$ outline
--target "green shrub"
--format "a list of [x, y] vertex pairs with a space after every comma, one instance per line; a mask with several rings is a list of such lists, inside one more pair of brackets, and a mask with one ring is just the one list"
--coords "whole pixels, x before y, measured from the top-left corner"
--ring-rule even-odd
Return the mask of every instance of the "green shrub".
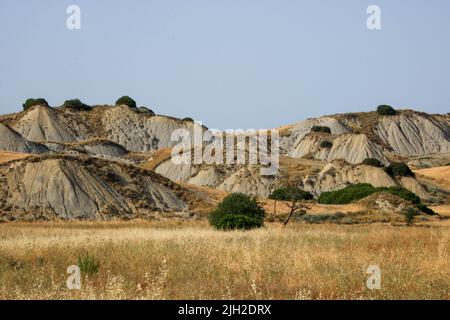
[[334, 144], [328, 141], [322, 141], [320, 144], [320, 148], [329, 149], [331, 149], [333, 145]]
[[49, 106], [48, 102], [45, 99], [41, 98], [33, 99], [35, 98], [28, 98], [23, 104], [23, 110], [27, 110], [32, 107], [37, 105], [48, 106]]
[[397, 196], [414, 204], [417, 204], [421, 203], [421, 200], [418, 196], [412, 192], [402, 187], [396, 186], [392, 187], [386, 188], [377, 188], [378, 192], [387, 192], [389, 193]]
[[343, 189], [335, 191], [328, 192], [324, 192], [318, 197], [318, 202], [322, 204], [348, 204], [352, 202], [366, 197], [378, 191], [377, 189], [370, 184], [354, 184], [356, 185], [351, 185]]
[[396, 114], [396, 110], [390, 106], [388, 105], [381, 105], [377, 107], [377, 113], [380, 115], [387, 116], [391, 115], [395, 115]]
[[416, 205], [416, 208], [422, 212], [428, 215], [437, 215], [436, 212], [435, 212], [431, 209], [422, 203], [420, 203]]
[[261, 227], [263, 226], [263, 219], [260, 219], [244, 215], [238, 215], [233, 214], [229, 215], [225, 215], [219, 220], [215, 226], [219, 230], [248, 230]]
[[392, 194], [412, 203], [416, 205], [422, 202], [417, 195], [410, 191], [402, 187], [395, 186], [387, 188], [383, 187], [376, 188], [369, 184], [354, 184], [356, 185], [351, 185], [343, 189], [335, 191], [322, 193], [318, 198], [318, 202], [322, 204], [348, 204], [355, 201], [359, 200], [376, 193], [385, 192]]
[[331, 129], [329, 127], [325, 126], [314, 126], [311, 128], [311, 132], [318, 132], [331, 134]]
[[219, 230], [228, 230], [241, 229], [245, 230], [262, 227], [264, 223], [265, 212], [258, 202], [256, 198], [240, 193], [234, 193], [224, 198], [224, 199], [218, 206], [216, 210], [210, 214], [209, 219], [210, 224]]
[[121, 96], [116, 102], [116, 106], [125, 105], [126, 105], [131, 108], [137, 108], [137, 104], [136, 103], [133, 99], [128, 96]]
[[190, 122], [194, 122], [194, 120], [193, 119], [189, 117], [186, 117], [181, 120], [183, 121]]
[[92, 107], [83, 103], [78, 99], [72, 99], [70, 100], [66, 100], [63, 105], [64, 108], [67, 108], [82, 111], [88, 111], [92, 109]]
[[415, 176], [408, 166], [408, 165], [402, 162], [396, 162], [398, 163], [393, 163], [389, 166], [387, 167], [386, 172], [390, 175], [394, 177], [398, 177], [409, 176], [413, 177]]
[[376, 167], [384, 167], [383, 163], [379, 160], [374, 158], [366, 158], [362, 163], [362, 164], [371, 166]]
[[155, 113], [153, 112], [154, 111], [146, 107], [142, 106], [138, 108], [138, 112], [140, 113], [152, 115], [155, 115]]
[[79, 267], [82, 274], [90, 275], [94, 275], [98, 272], [100, 267], [100, 263], [95, 257], [88, 254], [84, 254], [84, 255], [78, 257], [78, 267]]

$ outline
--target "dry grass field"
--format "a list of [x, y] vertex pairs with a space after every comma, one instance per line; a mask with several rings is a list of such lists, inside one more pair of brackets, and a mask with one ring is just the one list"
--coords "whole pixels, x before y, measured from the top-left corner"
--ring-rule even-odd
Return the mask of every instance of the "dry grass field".
[[[405, 227], [382, 224], [361, 225], [307, 224], [292, 223], [285, 230], [278, 224], [269, 224], [263, 229], [246, 232], [216, 232], [204, 221], [183, 221], [172, 220], [156, 222], [140, 221], [99, 223], [87, 222], [59, 223], [0, 223], [0, 299], [450, 299], [450, 225]], [[87, 268], [83, 275], [81, 290], [68, 290], [66, 286], [67, 266], [78, 264], [78, 257], [91, 256], [99, 268]], [[381, 269], [381, 290], [366, 289], [368, 265], [378, 265]]]

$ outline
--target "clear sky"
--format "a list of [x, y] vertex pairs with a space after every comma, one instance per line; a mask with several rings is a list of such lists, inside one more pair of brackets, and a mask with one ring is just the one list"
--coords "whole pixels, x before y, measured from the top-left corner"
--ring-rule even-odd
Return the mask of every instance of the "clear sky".
[[[370, 110], [381, 103], [403, 108], [411, 108], [434, 113], [450, 113], [450, 1], [446, 0], [289, 0], [120, 0], [41, 0], [37, 1], [0, 0], [0, 113], [19, 111], [24, 100], [29, 97], [44, 97], [52, 105], [60, 105], [65, 99], [78, 98], [89, 104], [113, 104], [120, 95], [130, 95], [141, 105], [148, 106], [158, 113], [181, 117], [188, 116], [201, 121], [211, 128], [270, 128], [325, 114]], [[366, 28], [367, 7], [373, 3], [381, 8], [382, 30], [371, 31]], [[69, 30], [66, 26], [66, 9], [71, 3], [81, 7], [81, 30]]]

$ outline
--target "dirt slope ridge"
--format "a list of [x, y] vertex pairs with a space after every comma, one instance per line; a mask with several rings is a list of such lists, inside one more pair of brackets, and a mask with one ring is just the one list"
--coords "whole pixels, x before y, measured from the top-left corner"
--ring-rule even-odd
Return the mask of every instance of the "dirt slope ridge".
[[34, 219], [87, 219], [91, 220], [148, 216], [155, 212], [181, 212], [188, 208], [191, 202], [199, 202], [191, 192], [152, 172], [127, 165], [86, 157], [49, 156], [45, 157], [35, 157], [6, 164], [0, 166], [0, 179], [2, 183], [0, 189], [1, 198], [0, 202], [0, 217], [23, 220]]
[[25, 112], [21, 118], [15, 123], [14, 127], [22, 136], [31, 141], [44, 142], [44, 141], [53, 142], [71, 142], [77, 140], [77, 134], [73, 131], [74, 123], [69, 126], [69, 119], [64, 119], [65, 117], [63, 113], [59, 113], [50, 107], [42, 106], [37, 106]]
[[20, 134], [12, 129], [6, 125], [0, 122], [0, 150], [13, 152], [30, 153], [44, 153], [48, 151], [48, 150], [45, 146], [29, 141], [21, 136]]

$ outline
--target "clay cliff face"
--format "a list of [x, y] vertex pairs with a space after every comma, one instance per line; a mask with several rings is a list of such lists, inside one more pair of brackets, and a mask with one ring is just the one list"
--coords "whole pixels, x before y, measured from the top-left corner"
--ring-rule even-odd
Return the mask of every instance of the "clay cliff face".
[[402, 114], [389, 117], [384, 117], [379, 121], [374, 130], [381, 140], [392, 148], [394, 153], [405, 156], [421, 155], [450, 152], [450, 125], [440, 116], [432, 116], [414, 113]]
[[153, 172], [121, 164], [93, 158], [55, 155], [55, 156], [32, 157], [7, 164], [0, 165], [1, 196], [0, 207], [0, 219], [5, 220], [12, 218], [19, 220], [48, 219], [67, 219], [108, 220], [114, 218], [150, 216], [155, 212], [182, 212], [189, 208], [188, 202], [195, 200], [195, 196], [183, 188]]

